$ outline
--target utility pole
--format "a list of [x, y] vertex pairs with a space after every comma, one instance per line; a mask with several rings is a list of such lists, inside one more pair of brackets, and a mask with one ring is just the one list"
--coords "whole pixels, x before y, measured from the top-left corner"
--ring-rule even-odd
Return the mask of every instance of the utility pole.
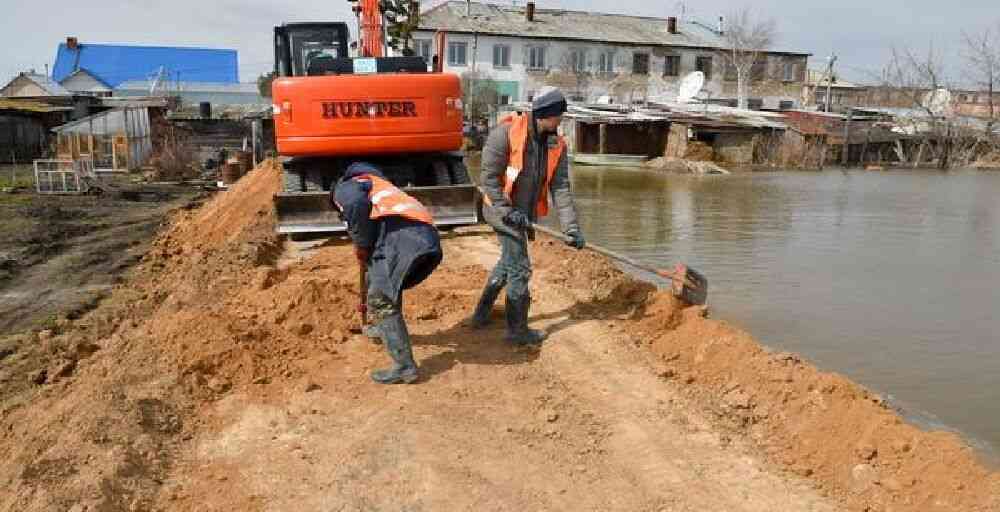
[[832, 96], [833, 68], [837, 58], [836, 54], [832, 54], [828, 59], [827, 82], [827, 87], [825, 99], [826, 107], [826, 112], [831, 112], [832, 106]]
[[847, 167], [849, 163], [850, 143], [850, 129], [854, 111], [853, 107], [850, 107], [844, 127], [844, 142], [842, 154], [842, 166]]

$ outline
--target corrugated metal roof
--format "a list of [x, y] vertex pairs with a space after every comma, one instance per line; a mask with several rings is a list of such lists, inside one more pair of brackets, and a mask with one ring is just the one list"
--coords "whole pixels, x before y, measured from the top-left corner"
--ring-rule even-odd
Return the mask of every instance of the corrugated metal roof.
[[[165, 94], [169, 94], [174, 92], [211, 93], [252, 94], [259, 95], [259, 86], [255, 83], [222, 83], [192, 82], [184, 81], [179, 83], [168, 81], [163, 81], [161, 86]], [[120, 84], [114, 89], [122, 91], [149, 91], [153, 83], [151, 80], [132, 80]]]
[[80, 44], [75, 50], [71, 50], [64, 43], [59, 46], [52, 78], [60, 82], [78, 69], [85, 69], [93, 76], [113, 88], [128, 80], [145, 80], [154, 75], [162, 68], [168, 78], [194, 82], [238, 83], [238, 55], [236, 50], [195, 48], [91, 44]]
[[679, 20], [677, 34], [669, 33], [667, 18], [658, 18], [552, 9], [536, 9], [533, 22], [526, 21], [524, 7], [478, 3], [468, 4], [464, 1], [448, 1], [422, 13], [419, 28], [423, 30], [437, 30], [534, 38], [544, 38], [607, 42], [611, 43], [648, 46], [671, 46], [716, 49], [725, 47], [721, 36], [706, 24], [691, 19]]
[[0, 98], [0, 110], [10, 110], [35, 113], [46, 113], [72, 111], [73, 107], [62, 107], [50, 105], [42, 102], [27, 100]]

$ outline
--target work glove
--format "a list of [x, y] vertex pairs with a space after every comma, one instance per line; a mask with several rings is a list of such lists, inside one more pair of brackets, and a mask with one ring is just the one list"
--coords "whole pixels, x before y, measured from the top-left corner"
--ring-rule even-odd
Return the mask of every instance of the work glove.
[[583, 236], [581, 231], [574, 229], [565, 233], [568, 238], [565, 243], [569, 246], [574, 248], [578, 250], [582, 250], [586, 246], [586, 242]]
[[524, 213], [514, 207], [504, 216], [503, 221], [506, 224], [512, 227], [524, 230], [531, 227], [531, 221]]
[[354, 246], [354, 252], [356, 257], [359, 265], [363, 266], [367, 265], [371, 255], [369, 249], [357, 246]]

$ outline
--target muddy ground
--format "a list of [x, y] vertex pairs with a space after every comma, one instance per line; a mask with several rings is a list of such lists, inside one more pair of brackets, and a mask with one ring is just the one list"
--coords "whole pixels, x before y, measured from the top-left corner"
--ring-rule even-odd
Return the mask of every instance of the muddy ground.
[[356, 268], [349, 247], [337, 239], [318, 244], [288, 243], [275, 236], [269, 197], [278, 189], [278, 173], [263, 168], [197, 211], [179, 211], [133, 272], [95, 309], [54, 332], [17, 336], [18, 347], [37, 346], [38, 350], [5, 352], [0, 374], [0, 510], [346, 510], [991, 511], [1000, 510], [1000, 475], [980, 465], [961, 440], [950, 434], [924, 432], [903, 422], [879, 397], [837, 375], [823, 373], [793, 354], [768, 352], [747, 334], [626, 276], [601, 258], [542, 239], [531, 245], [535, 262], [533, 323], [548, 330], [550, 338], [540, 350], [516, 349], [502, 343], [502, 306], [497, 306], [495, 327], [480, 333], [463, 325], [498, 251], [493, 238], [476, 231], [449, 234], [445, 239], [446, 261], [427, 283], [408, 293], [406, 307], [423, 379], [415, 386], [382, 387], [371, 383], [366, 373], [387, 363], [382, 348], [349, 332], [356, 324]]
[[14, 194], [0, 193], [0, 334], [55, 327], [60, 317], [76, 318], [91, 307], [122, 279], [126, 270], [138, 262], [171, 210], [188, 205], [199, 193], [189, 188], [161, 186], [131, 186], [123, 184], [117, 194], [101, 196], [68, 196], [40, 195], [26, 192]]

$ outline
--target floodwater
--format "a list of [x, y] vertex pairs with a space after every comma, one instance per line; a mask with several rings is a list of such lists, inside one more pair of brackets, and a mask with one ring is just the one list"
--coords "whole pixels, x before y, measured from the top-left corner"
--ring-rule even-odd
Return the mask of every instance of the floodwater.
[[646, 262], [666, 266], [680, 260], [704, 272], [710, 281], [710, 300], [713, 316], [742, 326], [768, 347], [802, 354], [823, 369], [840, 373], [886, 396], [912, 420], [927, 427], [959, 431], [992, 460], [1000, 447], [1000, 200], [1000, 173], [899, 171], [875, 172], [833, 170], [820, 173], [780, 172], [711, 177], [668, 176], [653, 171], [575, 166], [572, 175], [584, 233], [588, 239]]

